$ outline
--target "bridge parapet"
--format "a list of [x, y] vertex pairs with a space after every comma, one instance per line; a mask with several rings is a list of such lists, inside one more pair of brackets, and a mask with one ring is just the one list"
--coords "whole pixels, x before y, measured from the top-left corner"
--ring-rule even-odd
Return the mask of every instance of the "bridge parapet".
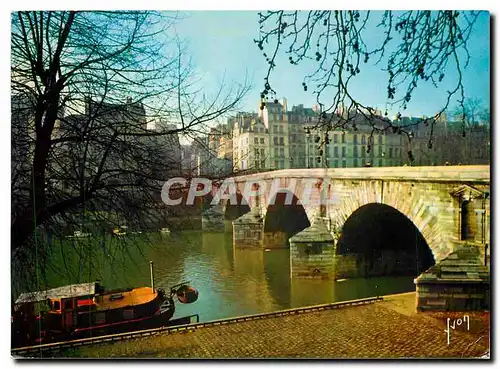
[[260, 180], [271, 180], [277, 178], [327, 178], [343, 180], [350, 179], [368, 180], [405, 181], [459, 182], [468, 182], [490, 184], [490, 165], [472, 165], [470, 166], [427, 166], [405, 167], [332, 168], [292, 169], [287, 169], [257, 173], [249, 175], [234, 177], [235, 182], [245, 182], [253, 179]]

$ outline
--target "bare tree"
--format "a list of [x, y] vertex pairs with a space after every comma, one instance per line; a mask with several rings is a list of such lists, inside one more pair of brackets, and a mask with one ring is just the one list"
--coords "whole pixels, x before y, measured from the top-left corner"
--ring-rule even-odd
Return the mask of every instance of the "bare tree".
[[[424, 121], [426, 125], [430, 124], [431, 132], [428, 145], [432, 148], [432, 132], [437, 120], [448, 109], [452, 97], [457, 95], [460, 107], [464, 110], [464, 89], [462, 72], [469, 62], [467, 43], [479, 12], [469, 11], [410, 11], [400, 12], [386, 11], [382, 12], [338, 11], [280, 11], [259, 12], [260, 36], [255, 41], [269, 65], [262, 94], [261, 110], [269, 98], [276, 93], [272, 86], [271, 76], [277, 67], [276, 60], [280, 53], [288, 54], [291, 65], [308, 62], [316, 63], [311, 74], [305, 76], [301, 87], [306, 91], [311, 87], [318, 103], [322, 108], [319, 124], [331, 129], [355, 126], [354, 120], [360, 115], [371, 123], [373, 131], [391, 131], [405, 135], [411, 140], [411, 124], [402, 124], [398, 121], [411, 100], [416, 88], [428, 80], [436, 86], [444, 79], [446, 71], [454, 69], [458, 74], [454, 88], [446, 92], [446, 103], [439, 112]], [[385, 124], [378, 124], [375, 109], [365, 105], [350, 90], [350, 82], [357, 77], [365, 66], [372, 62], [388, 74], [387, 86], [387, 99], [390, 106], [399, 109], [398, 118], [394, 123], [384, 118]], [[377, 27], [382, 36], [377, 44], [369, 44], [367, 35]], [[409, 151], [410, 162], [413, 154]]]
[[[167, 213], [158, 204], [159, 192], [164, 181], [178, 170], [179, 134], [189, 134], [197, 128], [232, 110], [248, 90], [247, 84], [227, 86], [223, 83], [210, 99], [202, 91], [179, 41], [170, 31], [178, 15], [146, 11], [110, 11], [88, 12], [66, 11], [12, 12], [11, 54], [12, 117], [12, 186], [11, 248], [13, 260], [32, 266], [31, 260], [43, 258], [47, 251], [39, 240], [42, 228], [57, 237], [62, 237], [70, 230], [80, 229], [85, 219], [92, 219], [93, 226], [102, 225], [102, 231], [126, 221], [129, 226], [142, 231]], [[32, 268], [19, 268], [27, 275], [34, 272]]]
[[477, 98], [466, 98], [462, 105], [457, 105], [452, 109], [451, 114], [454, 119], [450, 123], [449, 135], [447, 145], [454, 148], [453, 154], [459, 157], [454, 161], [464, 164], [484, 164], [490, 162], [490, 115], [489, 110], [481, 99]]
[[478, 126], [482, 122], [489, 123], [490, 117], [489, 109], [485, 107], [484, 103], [481, 99], [477, 98], [466, 98], [460, 106], [460, 104], [452, 108], [451, 114], [458, 122], [462, 124], [464, 133], [473, 128]]

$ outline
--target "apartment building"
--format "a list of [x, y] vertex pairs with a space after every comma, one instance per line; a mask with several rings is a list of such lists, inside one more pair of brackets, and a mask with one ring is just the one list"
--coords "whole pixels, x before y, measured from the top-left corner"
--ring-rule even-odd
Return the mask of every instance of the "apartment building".
[[[423, 124], [424, 118], [410, 117], [399, 117], [391, 122], [411, 131], [411, 140], [404, 134], [398, 134], [387, 128], [391, 121], [378, 110], [369, 122], [362, 112], [337, 111], [333, 123], [335, 127], [335, 119], [349, 118], [349, 123], [342, 128], [326, 129], [325, 124], [318, 124], [321, 113], [318, 107], [306, 108], [301, 104], [288, 109], [288, 101], [284, 98], [279, 101], [267, 102], [264, 109], [259, 109], [257, 113], [240, 113], [228, 120], [227, 129], [232, 132], [232, 139], [220, 138], [218, 157], [229, 157], [226, 152], [231, 151], [234, 171], [251, 170], [270, 170], [294, 168], [326, 168], [371, 167], [415, 165], [476, 164], [489, 163], [489, 124], [480, 124], [468, 128], [466, 136], [462, 137], [462, 126], [455, 122], [449, 122], [444, 116], [435, 123], [432, 142], [429, 148], [430, 134], [430, 125]], [[414, 159], [410, 162], [409, 155], [410, 150]]]

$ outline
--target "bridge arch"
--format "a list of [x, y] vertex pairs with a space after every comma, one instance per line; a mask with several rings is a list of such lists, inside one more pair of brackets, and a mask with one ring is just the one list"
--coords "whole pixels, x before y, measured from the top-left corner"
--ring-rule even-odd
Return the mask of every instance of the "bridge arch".
[[225, 232], [230, 233], [234, 230], [232, 225], [233, 221], [234, 221], [250, 211], [251, 209], [247, 201], [240, 192], [236, 192], [236, 202], [228, 200], [224, 200], [222, 205], [224, 228]]
[[436, 263], [431, 250], [423, 236], [410, 219], [400, 212], [392, 207], [381, 203], [370, 203], [360, 207], [349, 216], [344, 225], [336, 247], [336, 255], [339, 260], [346, 259], [339, 263], [342, 269], [343, 264], [356, 262], [355, 275], [364, 277], [383, 276], [417, 276]]
[[442, 227], [442, 222], [438, 222], [438, 216], [436, 210], [426, 201], [421, 197], [421, 193], [413, 190], [414, 185], [410, 182], [396, 182], [386, 183], [386, 187], [381, 192], [376, 181], [362, 181], [359, 185], [349, 187], [349, 196], [341, 197], [340, 204], [329, 209], [329, 213], [333, 226], [338, 229], [342, 229], [348, 219], [355, 211], [364, 206], [369, 204], [376, 203], [386, 205], [396, 210], [408, 218], [415, 226], [424, 238], [432, 252], [435, 261], [439, 261], [451, 252], [453, 248], [449, 240], [442, 236], [447, 233]]
[[280, 190], [271, 195], [266, 205], [264, 223], [264, 247], [283, 247], [288, 246], [288, 239], [311, 225], [306, 211], [295, 194], [287, 190]]

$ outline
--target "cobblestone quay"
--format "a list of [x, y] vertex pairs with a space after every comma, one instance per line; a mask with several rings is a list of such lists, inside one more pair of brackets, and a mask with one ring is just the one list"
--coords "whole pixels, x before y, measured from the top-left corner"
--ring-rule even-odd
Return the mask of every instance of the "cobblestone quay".
[[370, 304], [245, 322], [202, 328], [182, 333], [165, 334], [106, 345], [86, 347], [79, 350], [64, 353], [63, 356], [92, 357], [180, 358], [465, 358], [480, 357], [489, 352], [490, 338], [490, 312], [468, 312], [469, 320], [469, 329], [463, 324], [450, 328], [450, 343], [447, 342], [447, 318], [450, 318], [450, 326], [456, 319], [463, 318], [464, 313], [427, 312], [415, 312], [415, 292], [384, 297], [383, 301]]

